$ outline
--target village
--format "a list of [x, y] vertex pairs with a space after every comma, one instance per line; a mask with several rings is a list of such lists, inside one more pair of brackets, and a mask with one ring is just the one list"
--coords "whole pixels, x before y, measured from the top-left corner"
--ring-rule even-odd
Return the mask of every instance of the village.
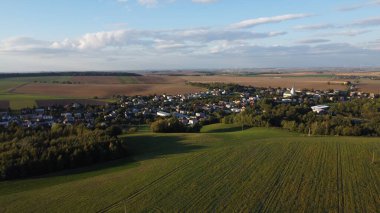
[[238, 91], [224, 88], [210, 88], [204, 92], [186, 94], [170, 95], [163, 94], [159, 95], [143, 96], [118, 96], [116, 102], [106, 104], [105, 106], [83, 105], [75, 102], [71, 104], [63, 106], [54, 105], [46, 107], [30, 108], [22, 109], [16, 112], [10, 110], [0, 111], [0, 126], [5, 127], [12, 125], [16, 125], [28, 128], [50, 127], [54, 124], [72, 125], [77, 124], [84, 124], [87, 128], [106, 127], [112, 124], [125, 125], [132, 125], [147, 124], [154, 121], [159, 117], [175, 117], [182, 123], [186, 125], [193, 125], [207, 121], [211, 122], [216, 117], [220, 117], [244, 111], [248, 107], [253, 107], [258, 100], [265, 99], [270, 100], [275, 104], [307, 104], [314, 113], [321, 114], [327, 113], [331, 103], [350, 101], [354, 99], [372, 99], [379, 98], [379, 94], [369, 93], [365, 93], [357, 91], [321, 90], [298, 90], [294, 87], [290, 88], [271, 88], [239, 87]]

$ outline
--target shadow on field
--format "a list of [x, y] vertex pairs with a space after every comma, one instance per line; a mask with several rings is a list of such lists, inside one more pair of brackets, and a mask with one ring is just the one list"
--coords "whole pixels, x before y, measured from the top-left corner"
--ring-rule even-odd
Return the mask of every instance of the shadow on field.
[[[240, 126], [235, 126], [231, 127], [217, 129], [214, 129], [206, 131], [205, 133], [216, 133], [231, 132], [241, 131], [242, 129], [242, 127]], [[248, 127], [246, 127], [243, 129], [247, 128], [248, 130]]]
[[203, 146], [190, 144], [185, 143], [181, 142], [184, 138], [179, 136], [168, 134], [170, 135], [143, 135], [133, 136], [126, 138], [126, 143], [132, 157], [138, 157], [139, 160], [145, 159], [149, 159], [164, 155], [184, 153], [192, 152], [193, 151], [204, 148]]
[[[12, 181], [17, 184], [17, 180], [29, 179], [31, 182], [23, 187], [23, 189], [33, 189], [37, 187], [46, 187], [57, 184], [69, 182], [77, 180], [81, 180], [103, 174], [107, 171], [118, 171], [139, 166], [139, 161], [147, 159], [152, 159], [160, 156], [172, 154], [187, 153], [204, 148], [204, 146], [189, 144], [182, 142], [184, 138], [176, 135], [172, 135], [145, 135], [141, 136], [139, 135], [122, 138], [125, 142], [129, 151], [128, 155], [124, 158], [117, 160], [105, 162], [89, 166], [65, 170], [48, 174], [13, 180]], [[49, 180], [38, 185], [33, 184], [33, 180], [44, 179], [49, 177]], [[8, 194], [17, 192], [21, 190], [21, 188], [16, 188], [6, 192]]]

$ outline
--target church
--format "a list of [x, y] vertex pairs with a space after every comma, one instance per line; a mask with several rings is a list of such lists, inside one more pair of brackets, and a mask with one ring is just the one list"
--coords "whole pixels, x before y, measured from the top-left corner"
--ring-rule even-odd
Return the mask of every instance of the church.
[[294, 85], [289, 92], [289, 90], [288, 89], [285, 93], [284, 91], [283, 97], [286, 98], [290, 98], [296, 96], [296, 91], [295, 93]]

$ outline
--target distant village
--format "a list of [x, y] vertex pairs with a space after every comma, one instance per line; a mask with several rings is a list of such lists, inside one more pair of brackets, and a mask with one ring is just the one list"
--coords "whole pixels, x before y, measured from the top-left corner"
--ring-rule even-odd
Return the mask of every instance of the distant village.
[[168, 95], [164, 94], [148, 96], [118, 96], [116, 103], [110, 103], [104, 106], [84, 105], [75, 102], [64, 106], [53, 106], [34, 108], [28, 108], [22, 109], [17, 112], [6, 110], [0, 111], [0, 126], [7, 127], [12, 124], [31, 128], [46, 127], [50, 127], [54, 124], [72, 125], [77, 124], [83, 124], [90, 128], [94, 128], [98, 126], [102, 126], [106, 127], [112, 124], [146, 124], [153, 121], [159, 117], [175, 117], [181, 122], [186, 125], [194, 125], [200, 122], [211, 119], [217, 113], [222, 116], [242, 112], [248, 107], [254, 106], [256, 102], [262, 99], [268, 99], [278, 104], [308, 104], [311, 110], [317, 114], [327, 113], [331, 103], [349, 101], [353, 99], [372, 99], [379, 98], [378, 94], [355, 91], [324, 90], [297, 90], [296, 87], [288, 88], [264, 88], [246, 87], [240, 88], [240, 91], [231, 91], [221, 87], [210, 89], [204, 92], [188, 94]]

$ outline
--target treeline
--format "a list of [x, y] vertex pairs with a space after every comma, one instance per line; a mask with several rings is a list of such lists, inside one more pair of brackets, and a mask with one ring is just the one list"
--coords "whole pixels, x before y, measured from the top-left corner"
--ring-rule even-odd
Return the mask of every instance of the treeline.
[[0, 156], [0, 179], [10, 179], [38, 175], [61, 170], [75, 168], [124, 157], [128, 151], [126, 145], [116, 136], [122, 132], [117, 126], [112, 126], [108, 128], [91, 130], [87, 128], [83, 125], [73, 126], [53, 125], [52, 129], [26, 129], [16, 126], [6, 129], [1, 129]]
[[95, 71], [81, 72], [72, 71], [68, 72], [45, 72], [25, 73], [0, 73], [0, 78], [4, 78], [23, 77], [40, 77], [59, 76], [140, 76], [142, 75], [136, 73], [122, 72], [107, 72]]
[[278, 104], [268, 100], [263, 100], [259, 102], [253, 107], [249, 107], [244, 112], [227, 116], [221, 120], [225, 123], [237, 123], [249, 127], [278, 127], [306, 134], [321, 135], [363, 136], [380, 136], [380, 100], [362, 100], [358, 99], [353, 101], [337, 103], [331, 106], [329, 113], [320, 115], [312, 112], [309, 105], [300, 105]]
[[200, 132], [200, 130], [202, 126], [199, 124], [189, 125], [185, 125], [178, 120], [177, 118], [173, 117], [172, 118], [164, 119], [160, 119], [153, 122], [150, 126], [151, 130], [156, 133], [189, 133]]

